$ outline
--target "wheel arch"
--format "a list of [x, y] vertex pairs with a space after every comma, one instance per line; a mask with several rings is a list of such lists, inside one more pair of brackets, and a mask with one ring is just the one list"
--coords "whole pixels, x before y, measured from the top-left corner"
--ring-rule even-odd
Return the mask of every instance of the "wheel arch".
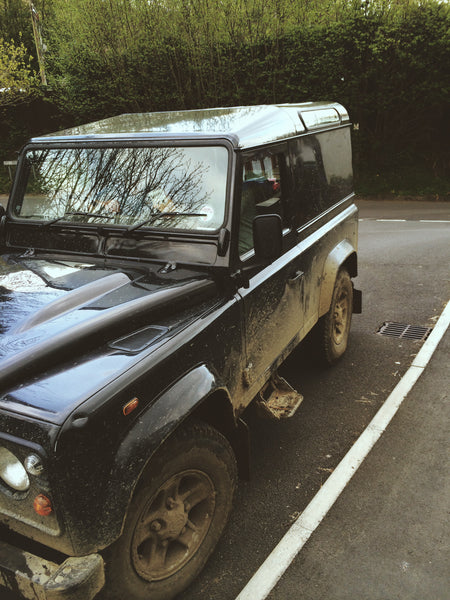
[[216, 429], [226, 437], [232, 446], [237, 461], [239, 476], [243, 479], [249, 480], [250, 465], [249, 460], [250, 453], [249, 434], [248, 425], [241, 419], [235, 417], [231, 400], [226, 390], [222, 389], [217, 389], [206, 398], [196, 407], [191, 416], [210, 425]]
[[319, 304], [319, 318], [326, 314], [330, 307], [335, 283], [338, 272], [341, 268], [345, 268], [349, 273], [350, 277], [356, 277], [358, 272], [357, 257], [357, 252], [349, 240], [344, 240], [335, 246], [326, 259], [322, 273]]
[[139, 482], [151, 459], [169, 437], [189, 418], [200, 420], [214, 427], [228, 439], [236, 456], [240, 475], [244, 477], [248, 470], [248, 434], [246, 424], [235, 418], [230, 397], [227, 390], [220, 386], [215, 376], [206, 365], [200, 365], [183, 376], [157, 398], [155, 402], [141, 415], [118, 446], [105, 495], [108, 519], [103, 528], [103, 548], [111, 544], [121, 533], [130, 501]]
[[236, 466], [232, 449], [219, 432], [205, 423], [190, 420], [164, 443], [164, 452], [157, 452], [152, 459], [152, 470], [146, 470], [137, 487], [129, 505], [122, 534], [104, 553], [106, 574], [106, 595], [117, 600], [130, 597], [142, 599], [151, 598], [160, 600], [177, 597], [196, 578], [211, 554], [219, 539], [230, 514], [236, 482]]

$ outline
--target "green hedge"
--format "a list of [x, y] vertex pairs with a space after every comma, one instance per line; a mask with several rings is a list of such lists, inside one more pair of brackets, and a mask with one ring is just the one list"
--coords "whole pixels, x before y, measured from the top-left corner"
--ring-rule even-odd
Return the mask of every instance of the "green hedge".
[[[74, 31], [55, 16], [48, 34], [51, 50], [46, 58], [53, 91], [46, 93], [52, 104], [39, 121], [24, 125], [17, 131], [16, 114], [5, 115], [0, 128], [0, 153], [24, 140], [26, 131], [49, 130], [57, 124], [65, 125], [84, 122], [124, 112], [166, 110], [265, 103], [328, 100], [341, 102], [348, 110], [354, 125], [354, 161], [358, 184], [365, 192], [376, 187], [378, 192], [410, 190], [407, 172], [421, 175], [413, 178], [417, 193], [445, 194], [449, 186], [449, 174], [450, 38], [450, 12], [448, 4], [436, 1], [397, 3], [397, 10], [385, 8], [395, 2], [362, 2], [342, 3], [343, 8], [336, 17], [310, 19], [308, 23], [289, 22], [276, 30], [268, 26], [251, 43], [246, 35], [233, 37], [217, 27], [212, 34], [206, 21], [193, 33], [194, 16], [188, 24], [163, 17], [127, 21], [127, 0], [113, 0], [110, 5], [122, 10], [112, 25], [107, 14], [103, 25], [98, 15], [95, 26], [82, 26], [72, 14]], [[92, 1], [83, 6], [99, 14], [99, 4]], [[126, 35], [125, 26], [133, 30], [133, 35]]]

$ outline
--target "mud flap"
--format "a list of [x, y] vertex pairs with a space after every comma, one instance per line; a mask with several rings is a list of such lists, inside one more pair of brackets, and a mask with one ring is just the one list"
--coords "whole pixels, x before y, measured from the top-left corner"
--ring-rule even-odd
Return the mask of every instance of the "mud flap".
[[356, 314], [361, 314], [362, 312], [362, 294], [361, 290], [353, 289], [353, 313]]
[[262, 389], [259, 393], [256, 399], [256, 405], [259, 413], [265, 417], [277, 420], [288, 418], [293, 416], [303, 400], [303, 396], [288, 384], [285, 379], [281, 378], [276, 372]]

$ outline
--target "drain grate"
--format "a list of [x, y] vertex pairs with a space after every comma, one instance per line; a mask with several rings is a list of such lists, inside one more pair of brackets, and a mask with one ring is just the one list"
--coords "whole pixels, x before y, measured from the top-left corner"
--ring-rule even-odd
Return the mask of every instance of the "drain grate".
[[432, 330], [432, 327], [416, 326], [407, 324], [392, 322], [386, 322], [378, 329], [377, 333], [384, 336], [400, 338], [421, 341], [425, 341]]

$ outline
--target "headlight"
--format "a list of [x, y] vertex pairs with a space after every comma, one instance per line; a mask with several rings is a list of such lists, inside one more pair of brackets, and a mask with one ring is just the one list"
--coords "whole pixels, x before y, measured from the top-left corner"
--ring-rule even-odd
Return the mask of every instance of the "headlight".
[[24, 467], [16, 456], [4, 447], [0, 447], [0, 478], [12, 489], [23, 492], [29, 489], [30, 483], [28, 476]]

